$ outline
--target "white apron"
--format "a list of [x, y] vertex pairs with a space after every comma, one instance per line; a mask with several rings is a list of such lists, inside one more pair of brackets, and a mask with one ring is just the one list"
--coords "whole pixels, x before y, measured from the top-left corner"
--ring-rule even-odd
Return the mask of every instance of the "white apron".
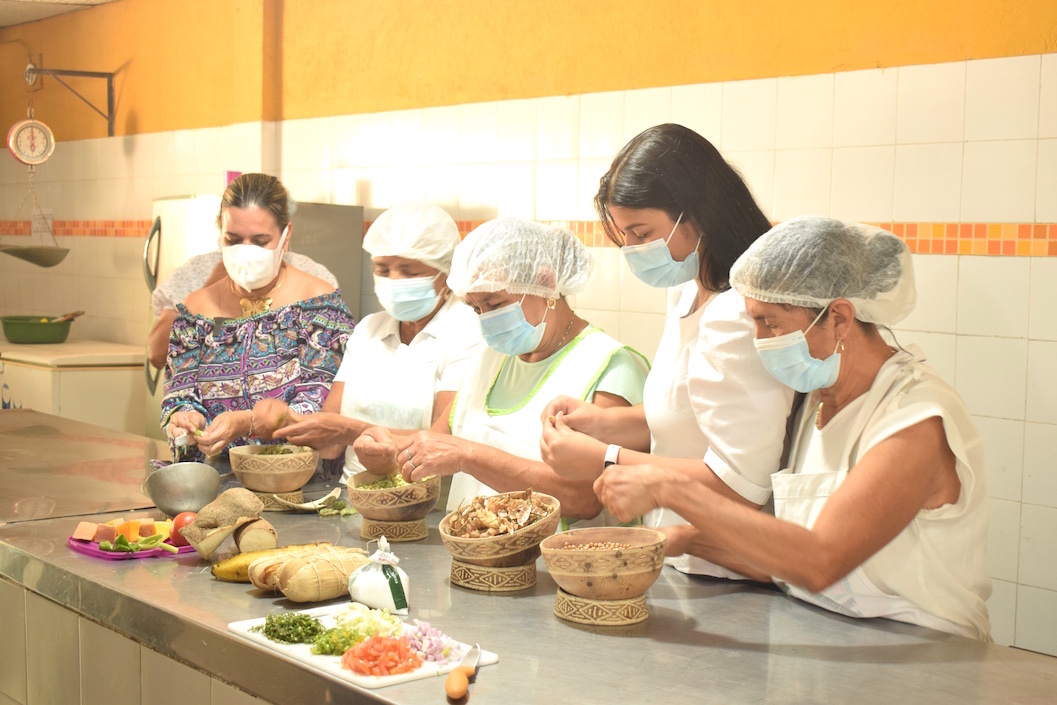
[[[552, 363], [547, 375], [540, 387], [516, 409], [487, 411], [487, 398], [507, 356], [483, 346], [459, 393], [452, 415], [452, 435], [495, 448], [525, 459], [541, 461], [540, 438], [543, 430], [541, 415], [548, 402], [562, 395], [583, 399], [588, 395], [613, 356], [625, 346], [599, 330], [595, 330], [569, 345]], [[468, 473], [459, 472], [453, 475], [447, 508], [450, 512], [479, 495], [493, 495], [497, 492]], [[578, 527], [592, 524], [577, 522]]]
[[[345, 383], [340, 412], [345, 417], [363, 420], [371, 424], [399, 430], [425, 430], [431, 426], [441, 350], [435, 345], [425, 356], [421, 350], [402, 344], [393, 351], [378, 340], [359, 361], [366, 373]], [[343, 476], [345, 480], [352, 475], [364, 469], [350, 444], [346, 450]]]
[[[827, 500], [845, 480], [858, 455], [858, 446], [871, 416], [879, 407], [885, 397], [897, 387], [896, 380], [903, 367], [898, 363], [882, 367], [875, 382], [867, 393], [849, 430], [842, 453], [843, 461], [839, 471], [812, 473], [793, 473], [792, 466], [772, 475], [775, 517], [811, 529]], [[973, 636], [964, 627], [924, 611], [912, 602], [902, 597], [887, 594], [876, 586], [860, 565], [845, 577], [817, 594], [775, 578], [775, 583], [788, 593], [807, 602], [844, 615], [861, 618], [881, 617], [921, 625], [946, 632]], [[805, 407], [790, 454], [790, 463], [795, 463], [804, 434], [816, 418]]]

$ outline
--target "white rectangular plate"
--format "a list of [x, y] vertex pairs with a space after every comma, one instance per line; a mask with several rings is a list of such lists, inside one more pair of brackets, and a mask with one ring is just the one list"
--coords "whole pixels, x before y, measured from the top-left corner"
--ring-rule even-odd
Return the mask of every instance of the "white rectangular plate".
[[[341, 656], [312, 654], [310, 644], [288, 644], [272, 641], [259, 632], [251, 632], [250, 628], [265, 624], [265, 618], [260, 618], [229, 623], [228, 630], [288, 659], [307, 666], [335, 679], [368, 689], [378, 688], [428, 677], [442, 676], [453, 670], [459, 663], [461, 656], [441, 665], [425, 660], [420, 668], [407, 673], [385, 676], [371, 676], [358, 674], [341, 667]], [[334, 627], [335, 623], [333, 615], [344, 610], [349, 603], [342, 603], [297, 611], [318, 618], [326, 628]], [[498, 654], [481, 649], [478, 667], [498, 663]], [[462, 655], [469, 649], [469, 645], [461, 642], [454, 642]], [[405, 623], [405, 630], [413, 629], [413, 625]]]

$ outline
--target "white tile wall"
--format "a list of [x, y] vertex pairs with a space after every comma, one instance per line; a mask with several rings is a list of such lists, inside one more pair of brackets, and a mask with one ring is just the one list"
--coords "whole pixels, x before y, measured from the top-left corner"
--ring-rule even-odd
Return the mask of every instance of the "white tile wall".
[[1030, 341], [1028, 349], [1027, 380], [1026, 420], [1052, 424], [1057, 424], [1057, 351], [1057, 342], [1043, 341]]
[[966, 141], [1020, 139], [1036, 138], [1038, 130], [1041, 58], [1037, 55], [972, 61], [967, 62], [965, 81], [965, 137]]
[[142, 705], [181, 705], [188, 702], [201, 703], [211, 703], [211, 678], [205, 674], [145, 647], [141, 647], [141, 673]]
[[832, 195], [831, 216], [840, 219], [859, 221], [888, 221], [892, 220], [894, 191], [895, 148], [891, 146], [877, 147], [854, 147], [834, 149], [832, 179], [833, 186]]
[[[81, 703], [107, 703], [111, 705], [136, 705], [141, 702], [140, 680], [131, 674], [139, 674], [141, 647], [135, 642], [109, 629], [82, 618], [78, 618], [79, 634]], [[121, 668], [115, 668], [115, 664], [120, 664]]]
[[777, 90], [777, 79], [761, 79], [748, 81], [728, 82], [723, 84], [722, 112], [722, 148], [725, 153], [739, 151], [773, 149], [775, 145]]
[[1028, 422], [1025, 426], [1024, 446], [1023, 501], [1043, 506], [1057, 509], [1057, 425]]
[[1017, 592], [1016, 643], [1018, 647], [1052, 655], [1057, 654], [1057, 591], [1053, 591], [1020, 585]]
[[686, 126], [710, 140], [715, 145], [721, 145], [722, 129], [722, 101], [723, 91], [722, 84], [699, 84], [672, 87], [672, 122]]
[[893, 219], [898, 222], [955, 222], [960, 219], [961, 201], [962, 143], [941, 143], [940, 144], [900, 145], [896, 147], [895, 162], [895, 177], [893, 207]]
[[982, 437], [985, 454], [988, 493], [990, 497], [1019, 503], [1021, 498], [1024, 455], [1025, 422], [976, 416], [974, 421]]
[[1017, 582], [1017, 575], [1020, 545], [1020, 533], [1021, 503], [996, 499], [989, 500], [990, 516], [988, 548], [988, 561], [991, 578]]
[[797, 215], [810, 214], [829, 215], [831, 208], [831, 191], [832, 149], [789, 149], [776, 151], [774, 163], [774, 192], [772, 217], [777, 220], [784, 220]]
[[828, 148], [833, 144], [834, 102], [834, 74], [788, 77], [777, 79], [777, 110], [775, 144], [776, 149], [799, 149]]
[[1035, 221], [1040, 222], [1057, 222], [1057, 139], [1039, 140], [1038, 147], [1038, 161], [1035, 203]]
[[972, 414], [1010, 419], [1024, 419], [1025, 391], [1027, 368], [1027, 341], [1023, 340], [974, 336], [958, 336], [955, 385]]
[[903, 67], [898, 69], [897, 109], [896, 131], [898, 143], [962, 142], [964, 133], [965, 91], [965, 62]]
[[1035, 213], [1035, 204], [1038, 146], [1037, 140], [1011, 140], [986, 142], [965, 142], [964, 149], [961, 220], [971, 222], [1033, 222]]
[[1026, 501], [1022, 506], [1021, 523], [1019, 573], [1018, 580], [1020, 584], [1057, 591], [1057, 562], [1054, 558], [1051, 542], [1053, 537], [1057, 535], [1057, 509], [1030, 504]]
[[958, 297], [958, 271], [959, 257], [952, 255], [912, 255], [912, 265], [914, 269], [917, 298], [916, 306], [909, 316], [899, 323], [899, 329], [927, 332], [955, 333], [956, 329]]
[[[958, 288], [958, 302], [957, 333], [965, 335], [971, 335], [1027, 338], [1028, 328], [1030, 262], [1028, 258], [1019, 257], [992, 258], [981, 256], [966, 256], [960, 258]], [[1002, 282], [1002, 286], [995, 286], [995, 282]]]
[[[1057, 223], [1057, 54], [803, 76], [653, 88], [210, 128], [59, 144], [54, 159], [37, 172], [38, 192], [58, 220], [150, 219], [151, 201], [158, 196], [221, 190], [225, 170], [277, 172], [297, 198], [364, 205], [369, 221], [394, 203], [430, 198], [469, 221], [508, 215], [550, 220], [593, 220], [592, 199], [599, 177], [627, 139], [651, 124], [673, 120], [709, 137], [742, 173], [766, 214], [775, 220], [811, 212], [870, 222]], [[932, 365], [963, 394], [984, 435], [994, 519], [991, 541], [997, 589], [991, 601], [995, 637], [1001, 642], [1056, 652], [1057, 590], [1018, 583], [1018, 571], [1036, 570], [1021, 554], [1035, 539], [1053, 556], [1057, 543], [1039, 511], [1024, 508], [1057, 509], [1057, 348], [1057, 258], [914, 256], [919, 307], [896, 329], [900, 342], [920, 344]], [[45, 305], [53, 313], [84, 307], [90, 313], [75, 324], [74, 335], [143, 343], [148, 300], [137, 263], [142, 241], [64, 237], [73, 250], [65, 263], [47, 271], [0, 256], [0, 313], [20, 313]], [[615, 248], [599, 248], [591, 287], [574, 301], [589, 319], [652, 357], [663, 323], [666, 293], [640, 284], [628, 271]], [[0, 218], [11, 218], [26, 192], [26, 172], [11, 160], [0, 160]], [[360, 296], [365, 312], [378, 309], [367, 285]]]
[[27, 689], [25, 622], [25, 589], [5, 579], [0, 578], [0, 624], [5, 625], [5, 635], [0, 640], [0, 698], [7, 697], [11, 702], [26, 703]]

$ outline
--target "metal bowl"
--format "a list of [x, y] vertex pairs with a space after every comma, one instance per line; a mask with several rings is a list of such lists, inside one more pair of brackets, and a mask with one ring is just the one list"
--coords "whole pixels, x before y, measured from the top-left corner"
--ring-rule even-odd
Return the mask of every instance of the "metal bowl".
[[168, 516], [173, 517], [182, 512], [197, 512], [216, 498], [219, 489], [220, 477], [216, 469], [203, 463], [193, 462], [182, 462], [165, 466], [150, 473], [143, 484], [143, 491], [154, 502], [155, 506]]

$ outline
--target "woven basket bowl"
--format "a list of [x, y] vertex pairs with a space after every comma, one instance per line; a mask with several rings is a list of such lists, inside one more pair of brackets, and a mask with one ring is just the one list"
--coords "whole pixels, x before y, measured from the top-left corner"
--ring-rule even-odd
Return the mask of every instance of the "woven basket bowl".
[[[534, 497], [541, 498], [548, 512], [542, 519], [512, 533], [483, 538], [463, 538], [452, 535], [450, 529], [450, 522], [456, 512], [449, 513], [441, 522], [439, 526], [442, 541], [454, 558], [465, 563], [491, 567], [504, 567], [522, 565], [536, 558], [539, 554], [539, 543], [556, 531], [560, 518], [560, 503], [556, 498], [540, 493], [533, 493]], [[498, 495], [521, 495], [522, 491]]]
[[259, 492], [276, 493], [291, 492], [301, 489], [313, 475], [316, 469], [318, 458], [317, 451], [299, 446], [289, 445], [285, 447], [295, 450], [290, 454], [260, 454], [267, 446], [238, 446], [230, 449], [229, 456], [233, 473], [246, 489]]
[[[548, 537], [541, 543], [540, 548], [547, 570], [558, 585], [569, 594], [597, 600], [622, 600], [643, 595], [661, 573], [667, 537], [661, 532], [643, 527], [596, 527], [571, 530]], [[591, 544], [611, 543], [626, 544], [630, 547], [599, 550], [578, 549], [565, 546]]]

